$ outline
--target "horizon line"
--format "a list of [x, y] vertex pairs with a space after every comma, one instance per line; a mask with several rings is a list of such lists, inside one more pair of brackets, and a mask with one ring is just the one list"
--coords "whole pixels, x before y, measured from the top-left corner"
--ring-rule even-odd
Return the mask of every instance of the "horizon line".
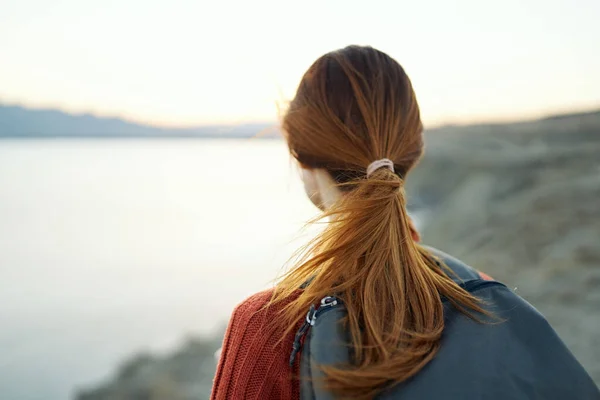
[[[119, 120], [124, 122], [151, 128], [166, 130], [189, 130], [201, 128], [222, 127], [231, 127], [247, 125], [262, 125], [266, 128], [271, 127], [279, 127], [279, 122], [275, 120], [237, 120], [232, 117], [232, 122], [210, 123], [201, 123], [193, 125], [166, 124], [154, 123], [130, 117], [125, 114], [113, 114], [90, 111], [70, 111], [58, 106], [44, 105], [37, 106], [14, 102], [5, 102], [0, 98], [0, 107], [14, 107], [34, 111], [50, 111], [59, 112], [73, 117], [90, 116], [98, 119], [113, 120]], [[424, 122], [425, 130], [437, 129], [447, 127], [452, 127], [486, 125], [497, 125], [530, 122], [563, 116], [600, 112], [600, 103], [592, 105], [580, 107], [568, 107], [556, 108], [546, 111], [535, 112], [507, 117], [501, 117], [485, 116], [453, 121], [447, 118], [428, 123]]]

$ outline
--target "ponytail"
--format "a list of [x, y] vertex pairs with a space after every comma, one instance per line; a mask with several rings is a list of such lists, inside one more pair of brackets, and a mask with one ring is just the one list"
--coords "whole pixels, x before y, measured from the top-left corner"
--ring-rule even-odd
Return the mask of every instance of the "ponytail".
[[354, 364], [348, 368], [324, 367], [327, 387], [343, 398], [372, 398], [391, 382], [397, 384], [413, 376], [434, 357], [439, 347], [444, 324], [443, 306], [440, 296], [445, 296], [453, 302], [474, 310], [481, 310], [477, 299], [462, 289], [447, 276], [431, 255], [413, 240], [410, 221], [407, 212], [402, 178], [387, 169], [379, 169], [369, 178], [350, 184], [354, 187], [323, 215], [330, 219], [325, 230], [305, 248], [305, 258], [286, 275], [275, 291], [274, 302], [289, 297], [304, 283], [311, 279], [311, 283], [284, 309], [283, 318], [289, 335], [311, 304], [326, 296], [334, 294], [342, 299], [348, 312], [347, 324], [354, 356]]

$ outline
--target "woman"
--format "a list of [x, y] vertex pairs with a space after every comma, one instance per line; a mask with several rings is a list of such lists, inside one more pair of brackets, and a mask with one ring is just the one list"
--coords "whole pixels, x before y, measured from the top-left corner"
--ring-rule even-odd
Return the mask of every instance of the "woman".
[[323, 232], [308, 245], [304, 257], [281, 281], [274, 290], [259, 293], [246, 300], [235, 309], [226, 334], [212, 393], [212, 399], [298, 399], [300, 395], [298, 358], [290, 368], [288, 363], [296, 332], [301, 325], [309, 307], [334, 292], [343, 302], [348, 314], [346, 323], [354, 357], [354, 368], [328, 368], [326, 383], [339, 398], [373, 398], [384, 389], [413, 378], [437, 355], [445, 325], [443, 299], [468, 314], [487, 315], [478, 297], [456, 283], [425, 247], [418, 245], [419, 238], [408, 216], [403, 188], [405, 179], [423, 153], [423, 129], [418, 105], [410, 82], [402, 67], [386, 54], [369, 47], [351, 46], [322, 56], [306, 72], [283, 120], [283, 129], [290, 153], [300, 164], [307, 194], [329, 220]]

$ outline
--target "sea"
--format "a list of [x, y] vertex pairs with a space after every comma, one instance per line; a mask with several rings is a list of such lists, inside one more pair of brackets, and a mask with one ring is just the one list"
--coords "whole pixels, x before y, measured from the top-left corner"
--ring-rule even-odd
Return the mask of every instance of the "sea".
[[304, 228], [305, 222], [319, 213], [306, 197], [296, 168], [282, 140], [255, 139], [227, 140], [177, 139], [31, 139], [23, 140], [0, 140], [0, 400], [71, 400], [77, 388], [92, 386], [110, 377], [119, 363], [137, 351], [163, 352], [176, 347], [188, 335], [212, 335], [226, 324], [234, 306], [252, 293], [270, 287], [285, 269], [291, 253], [319, 230], [315, 227]]

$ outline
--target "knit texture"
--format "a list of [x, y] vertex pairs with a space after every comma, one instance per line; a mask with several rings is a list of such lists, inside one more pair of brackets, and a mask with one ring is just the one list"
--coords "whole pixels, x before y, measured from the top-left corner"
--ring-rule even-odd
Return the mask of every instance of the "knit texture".
[[273, 324], [279, 313], [291, 299], [266, 308], [274, 291], [268, 290], [253, 295], [235, 308], [226, 332], [214, 382], [211, 400], [235, 400], [239, 399], [256, 400], [274, 399], [289, 400], [299, 400], [299, 383], [297, 379], [299, 368], [298, 359], [293, 367], [289, 367], [289, 358], [293, 344], [295, 331], [284, 337], [284, 331]]

